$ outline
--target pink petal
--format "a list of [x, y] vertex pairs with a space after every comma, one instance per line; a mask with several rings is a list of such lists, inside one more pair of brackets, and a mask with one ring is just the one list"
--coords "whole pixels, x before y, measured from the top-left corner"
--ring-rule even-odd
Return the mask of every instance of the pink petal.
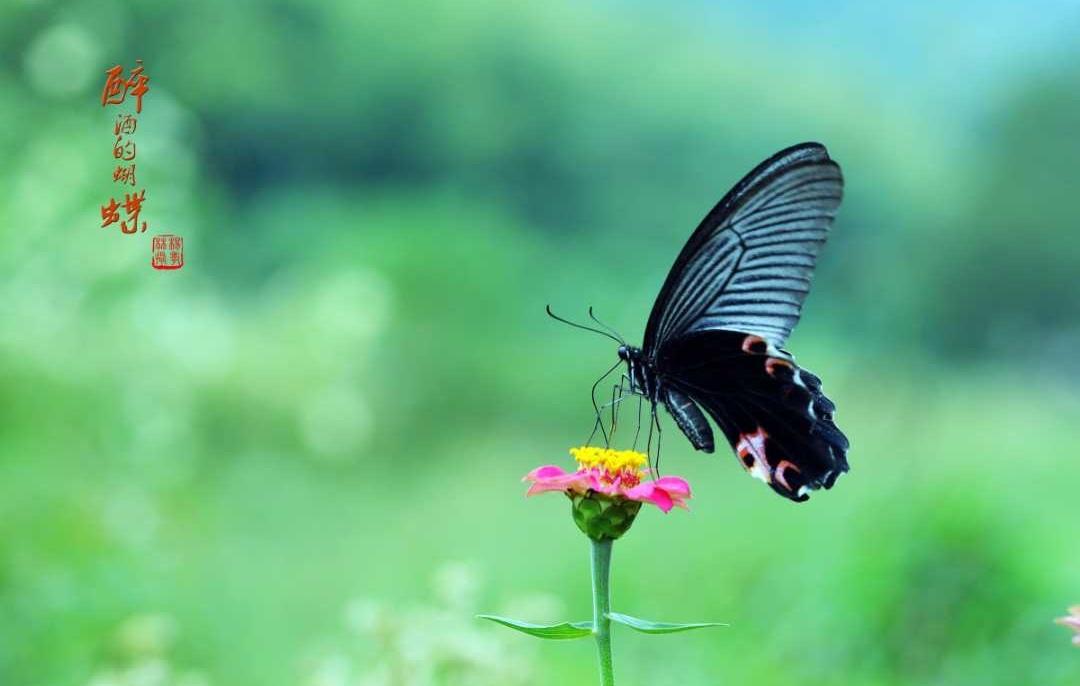
[[684, 501], [690, 497], [690, 487], [688, 482], [680, 477], [668, 476], [653, 481], [645, 482], [623, 492], [626, 497], [635, 500], [653, 503], [667, 514], [674, 506], [689, 510]]
[[627, 498], [633, 500], [638, 500], [642, 501], [646, 500], [654, 487], [654, 482], [643, 482], [638, 485], [623, 491], [623, 495]]
[[682, 509], [689, 511], [690, 510], [689, 506], [685, 503], [685, 501], [681, 499], [673, 498], [673, 505]]
[[538, 482], [531, 485], [526, 492], [526, 497], [531, 496], [546, 492], [555, 491], [565, 492], [570, 489], [568, 484], [559, 484], [551, 482]]
[[675, 497], [691, 497], [691, 490], [688, 482], [680, 477], [672, 476], [667, 476], [657, 479], [654, 483]]
[[566, 472], [560, 467], [552, 465], [546, 465], [537, 468], [528, 473], [522, 480], [536, 481], [541, 479], [545, 479], [566, 474]]
[[669, 494], [664, 490], [657, 487], [655, 482], [644, 482], [624, 492], [625, 497], [634, 500], [645, 502], [650, 502], [654, 504], [667, 514], [672, 508], [674, 503]]
[[668, 513], [673, 508], [674, 502], [668, 492], [661, 488], [655, 487], [650, 495], [647, 499], [661, 509], [664, 513]]
[[561, 488], [573, 485], [583, 485], [587, 488], [588, 482], [587, 478], [577, 474], [567, 474], [559, 476], [535, 481], [533, 486], [552, 486], [557, 488]]
[[611, 495], [617, 493], [617, 489], [609, 485], [606, 485], [599, 477], [595, 470], [593, 470], [585, 474], [585, 478], [587, 479], [587, 488], [597, 492], [599, 492]]
[[553, 491], [586, 490], [589, 484], [588, 475], [579, 472], [568, 473], [556, 466], [548, 465], [536, 469], [529, 473], [523, 480], [534, 482], [526, 492], [526, 496], [530, 496], [545, 492]]
[[1061, 625], [1066, 626], [1080, 633], [1080, 617], [1074, 616], [1065, 617], [1056, 619], [1055, 622]]

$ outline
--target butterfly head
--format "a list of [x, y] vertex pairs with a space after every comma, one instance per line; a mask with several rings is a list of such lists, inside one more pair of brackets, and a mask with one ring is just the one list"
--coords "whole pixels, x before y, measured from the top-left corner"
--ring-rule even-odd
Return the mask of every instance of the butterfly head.
[[617, 350], [617, 352], [619, 359], [633, 366], [640, 364], [642, 360], [642, 350], [636, 347], [625, 345], [621, 345]]

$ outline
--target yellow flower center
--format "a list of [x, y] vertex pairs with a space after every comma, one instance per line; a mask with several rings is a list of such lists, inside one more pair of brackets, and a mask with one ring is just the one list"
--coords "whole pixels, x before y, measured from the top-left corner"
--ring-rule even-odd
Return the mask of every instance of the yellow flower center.
[[638, 483], [644, 475], [643, 469], [648, 463], [648, 459], [645, 454], [630, 450], [619, 451], [608, 448], [589, 446], [583, 446], [576, 448], [571, 448], [570, 452], [582, 468], [588, 470], [597, 469], [601, 470], [603, 478], [609, 482], [617, 478], [621, 478], [625, 485], [633, 485]]

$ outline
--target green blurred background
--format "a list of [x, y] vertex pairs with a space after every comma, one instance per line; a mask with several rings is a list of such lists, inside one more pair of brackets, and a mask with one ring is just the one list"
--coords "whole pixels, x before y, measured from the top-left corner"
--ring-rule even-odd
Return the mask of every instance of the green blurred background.
[[[693, 512], [647, 512], [615, 551], [615, 609], [669, 621], [726, 620], [731, 628], [661, 638], [616, 631], [620, 684], [1077, 684], [1080, 655], [1051, 620], [1080, 599], [1076, 523], [1080, 438], [1077, 171], [1080, 167], [1080, 9], [1072, 2], [939, 2], [937, 6], [737, 0], [726, 4], [426, 2], [12, 1], [0, 6], [0, 152], [0, 316], [0, 685], [368, 686], [595, 683], [592, 644], [544, 643], [471, 619], [476, 611], [503, 611], [538, 621], [585, 618], [589, 611], [587, 546], [558, 496], [524, 500], [520, 476], [539, 463], [564, 464], [591, 427], [588, 385], [616, 359], [612, 342], [552, 323], [543, 305], [580, 319], [588, 306], [635, 341], [668, 266], [698, 220], [740, 175], [778, 148], [820, 139], [845, 169], [847, 195], [790, 349], [823, 380], [852, 444], [850, 474], [803, 506], [784, 501], [747, 476], [726, 450], [706, 457], [669, 432], [664, 469], [694, 484]], [[152, 78], [135, 138], [149, 232], [132, 236], [100, 227], [99, 207], [122, 188], [111, 181], [114, 109], [99, 106], [106, 68], [139, 58]], [[187, 266], [171, 274], [150, 269], [150, 235], [160, 231], [184, 236]]]

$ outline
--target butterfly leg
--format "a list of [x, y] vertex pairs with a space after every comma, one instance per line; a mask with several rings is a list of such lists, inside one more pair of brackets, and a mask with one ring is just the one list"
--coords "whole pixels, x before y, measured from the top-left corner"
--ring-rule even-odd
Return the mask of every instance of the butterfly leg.
[[656, 455], [656, 470], [659, 466], [660, 443], [661, 435], [661, 428], [658, 417], [657, 408], [658, 402], [651, 399], [651, 415], [649, 425], [649, 431], [647, 441], [646, 453], [652, 456], [652, 449], [653, 431], [655, 427], [657, 444]]
[[634, 439], [632, 448], [635, 452], [639, 441], [642, 417], [644, 396], [637, 394], [638, 399], [637, 420]]
[[595, 414], [595, 421], [594, 426], [585, 445], [590, 445], [598, 429], [604, 438], [605, 446], [610, 445], [610, 440], [608, 434], [603, 425], [602, 416], [602, 409], [597, 401], [596, 392], [599, 386], [622, 362], [620, 361], [615, 364], [600, 377], [593, 385], [591, 391], [591, 399]]
[[594, 403], [594, 408], [596, 408], [596, 419], [592, 430], [584, 445], [591, 445], [592, 442], [597, 432], [600, 431], [604, 439], [605, 446], [609, 444], [608, 436], [602, 424], [602, 413], [598, 406]]
[[610, 408], [610, 419], [609, 428], [611, 439], [614, 440], [618, 424], [618, 415], [617, 415], [619, 395], [619, 385], [614, 385], [611, 394], [611, 399], [608, 404]]
[[[621, 377], [619, 383], [613, 387], [612, 394], [612, 398], [610, 403], [612, 415], [611, 414], [610, 433], [613, 440], [618, 423], [618, 411], [620, 403], [628, 396], [627, 391], [627, 384], [630, 380], [628, 376], [624, 373]], [[632, 394], [632, 384], [630, 388]]]
[[[620, 404], [629, 396], [626, 392], [625, 382], [613, 386], [610, 401], [600, 406], [598, 412], [600, 413], [610, 408], [611, 414], [610, 422], [605, 435], [605, 446], [610, 447], [613, 441], [618, 424], [618, 411]], [[598, 414], [598, 420], [601, 431], [603, 431], [602, 414]]]

